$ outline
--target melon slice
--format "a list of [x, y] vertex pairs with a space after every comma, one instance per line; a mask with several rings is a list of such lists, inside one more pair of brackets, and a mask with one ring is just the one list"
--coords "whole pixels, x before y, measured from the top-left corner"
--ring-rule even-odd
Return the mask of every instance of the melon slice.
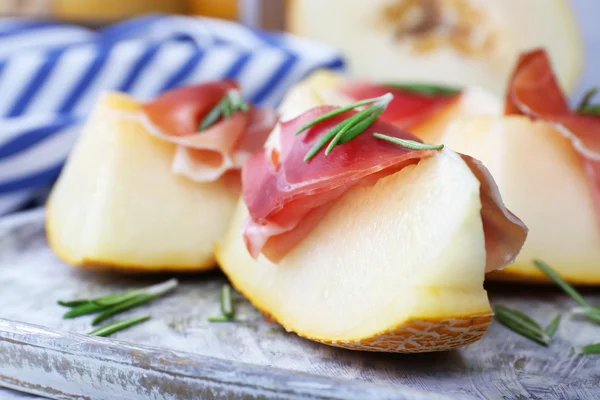
[[543, 47], [548, 50], [562, 87], [574, 91], [583, 67], [583, 43], [569, 0], [326, 0], [294, 0], [289, 8], [288, 21], [291, 32], [328, 43], [341, 49], [347, 58], [351, 73], [377, 81], [415, 81], [463, 86], [480, 86], [499, 95], [503, 94], [510, 74], [519, 54], [532, 48]]
[[492, 318], [492, 312], [483, 285], [486, 255], [480, 209], [479, 182], [459, 156], [450, 150], [443, 150], [436, 155], [380, 180], [373, 186], [357, 186], [338, 199], [316, 228], [276, 265], [262, 256], [256, 261], [249, 255], [242, 238], [241, 228], [248, 214], [245, 204], [240, 199], [231, 229], [216, 245], [217, 260], [234, 285], [259, 309], [288, 330], [310, 339], [331, 345], [358, 350], [396, 352], [421, 352], [446, 350], [477, 341], [485, 332]]
[[[478, 87], [471, 87], [464, 89], [459, 99], [444, 109], [429, 120], [410, 131], [427, 143], [439, 143], [451, 122], [465, 116], [499, 116], [503, 114], [504, 104], [500, 98], [488, 91]], [[289, 91], [281, 107], [280, 111], [283, 118], [296, 116], [306, 109], [319, 105], [331, 105], [342, 106], [350, 104], [356, 101], [339, 92], [337, 89], [343, 86], [346, 78], [337, 72], [325, 70], [318, 70], [296, 85]]]
[[223, 179], [212, 183], [197, 183], [175, 174], [170, 170], [176, 146], [151, 136], [136, 119], [137, 103], [126, 95], [114, 93], [103, 96], [83, 129], [80, 137], [50, 196], [47, 206], [46, 230], [50, 246], [59, 257], [71, 264], [80, 266], [156, 272], [166, 270], [195, 271], [214, 267], [213, 242], [225, 232], [234, 210], [238, 195]]
[[586, 175], [577, 154], [573, 149], [571, 143], [550, 125], [542, 121], [533, 121], [523, 116], [466, 118], [458, 121], [453, 124], [442, 141], [457, 151], [470, 155], [482, 161], [493, 175], [507, 207], [517, 214], [530, 229], [528, 237], [524, 247], [513, 265], [491, 275], [497, 278], [528, 281], [545, 281], [545, 276], [532, 263], [533, 259], [538, 258], [548, 263], [570, 282], [582, 284], [600, 284], [600, 225]]

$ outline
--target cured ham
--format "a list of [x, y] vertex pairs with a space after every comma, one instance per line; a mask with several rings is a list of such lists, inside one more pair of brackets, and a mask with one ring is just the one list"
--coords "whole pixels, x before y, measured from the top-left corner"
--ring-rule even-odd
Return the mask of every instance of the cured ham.
[[[249, 160], [242, 173], [243, 195], [250, 214], [243, 229], [244, 241], [249, 252], [255, 259], [261, 253], [275, 263], [304, 238], [327, 211], [334, 201], [356, 185], [372, 185], [379, 179], [399, 171], [404, 167], [419, 163], [420, 159], [435, 156], [435, 150], [413, 150], [375, 138], [372, 133], [378, 132], [392, 137], [420, 142], [418, 138], [396, 126], [379, 119], [353, 140], [335, 148], [327, 157], [322, 151], [308, 162], [304, 162], [304, 157], [309, 150], [329, 129], [354, 113], [348, 112], [326, 120], [315, 125], [296, 136], [298, 128], [335, 108], [330, 106], [314, 108], [295, 118], [281, 124], [278, 149], [266, 149]], [[504, 207], [495, 183], [483, 165], [470, 157], [462, 157], [481, 184], [482, 217], [485, 235], [487, 255], [486, 271], [498, 269], [512, 262], [523, 244], [527, 230], [523, 223]]]
[[199, 126], [206, 115], [231, 91], [240, 90], [234, 81], [222, 80], [178, 88], [162, 94], [152, 101], [142, 106], [142, 121], [147, 131], [158, 138], [178, 145], [172, 166], [173, 171], [198, 182], [210, 182], [220, 178], [228, 171], [240, 169], [252, 154], [261, 149], [276, 121], [275, 115], [272, 111], [259, 109], [249, 104], [246, 112], [235, 112], [228, 118], [222, 118], [206, 129], [199, 130]]
[[437, 117], [438, 113], [442, 113], [449, 107], [457, 104], [462, 94], [461, 92], [451, 93], [439, 93], [425, 94], [407, 90], [397, 87], [365, 82], [346, 82], [337, 90], [342, 94], [356, 101], [357, 100], [379, 97], [389, 92], [393, 94], [394, 98], [381, 116], [382, 119], [395, 125], [402, 129], [413, 130], [421, 124], [425, 123]]
[[510, 115], [524, 115], [534, 119], [541, 119], [551, 124], [564, 136], [569, 139], [573, 147], [577, 151], [581, 158], [583, 166], [588, 176], [593, 196], [596, 201], [596, 207], [600, 212], [600, 116], [579, 114], [575, 111], [571, 110], [554, 74], [548, 55], [544, 50], [539, 49], [523, 54], [520, 58], [510, 81], [505, 106], [505, 114]]

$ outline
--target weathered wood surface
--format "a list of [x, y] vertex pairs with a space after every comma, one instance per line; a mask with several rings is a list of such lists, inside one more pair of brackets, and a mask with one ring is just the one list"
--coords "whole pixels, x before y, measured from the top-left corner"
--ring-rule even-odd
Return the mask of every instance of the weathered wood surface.
[[[151, 321], [115, 335], [114, 340], [78, 335], [90, 330], [90, 317], [62, 321], [63, 309], [55, 304], [55, 300], [102, 294], [158, 282], [166, 277], [123, 276], [73, 269], [58, 261], [47, 247], [43, 230], [43, 213], [33, 212], [0, 222], [0, 319], [0, 373], [0, 385], [63, 399], [83, 398], [180, 398], [236, 396], [276, 398], [281, 397], [349, 398], [556, 399], [600, 399], [600, 355], [570, 355], [570, 346], [600, 342], [600, 326], [566, 315], [551, 347], [545, 348], [520, 337], [495, 322], [482, 341], [458, 351], [417, 355], [397, 355], [353, 352], [312, 343], [264, 322], [260, 314], [238, 295], [236, 301], [243, 323], [208, 323], [206, 317], [219, 314], [218, 291], [225, 278], [218, 273], [179, 277], [183, 285], [174, 293], [145, 308], [154, 317]], [[575, 304], [554, 287], [514, 286], [492, 286], [490, 292], [491, 301], [522, 309], [543, 323], [548, 323], [557, 311], [567, 312]], [[592, 302], [600, 303], [598, 289], [586, 289], [585, 294]], [[34, 324], [46, 328], [35, 328], [26, 324]]]

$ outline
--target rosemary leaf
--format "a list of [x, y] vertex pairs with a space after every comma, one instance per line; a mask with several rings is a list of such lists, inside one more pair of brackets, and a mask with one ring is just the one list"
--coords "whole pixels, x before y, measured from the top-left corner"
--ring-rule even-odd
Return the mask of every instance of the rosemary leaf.
[[578, 110], [578, 113], [582, 114], [593, 115], [599, 115], [600, 113], [600, 105], [591, 105], [593, 106], [582, 107], [584, 108]]
[[408, 149], [417, 150], [440, 150], [444, 148], [444, 144], [435, 145], [427, 144], [418, 142], [411, 140], [402, 139], [382, 134], [378, 133], [373, 134], [376, 138], [388, 141], [392, 143], [397, 144]]
[[85, 299], [81, 300], [63, 301], [57, 301], [57, 304], [62, 305], [60, 306], [71, 308], [81, 306], [89, 302], [89, 300]]
[[103, 308], [109, 307], [116, 304], [134, 297], [141, 292], [137, 290], [132, 290], [122, 293], [91, 300], [89, 301]]
[[223, 316], [228, 318], [233, 319], [235, 315], [235, 311], [232, 300], [232, 289], [230, 285], [226, 284], [221, 287], [221, 309]]
[[234, 322], [234, 319], [229, 317], [223, 316], [217, 316], [215, 317], [209, 317], [208, 316], [207, 321], [212, 322]]
[[387, 87], [404, 91], [416, 93], [426, 95], [434, 95], [441, 94], [450, 95], [459, 93], [461, 89], [454, 87], [431, 84], [419, 83], [407, 83], [401, 84], [397, 83], [385, 84], [386, 88]]
[[338, 132], [346, 126], [347, 120], [344, 120], [332, 128], [317, 141], [313, 146], [307, 153], [304, 158], [305, 163], [306, 162], [313, 158], [337, 133]]
[[208, 128], [218, 121], [220, 118], [227, 119], [235, 112], [246, 112], [249, 110], [249, 106], [244, 100], [240, 92], [236, 88], [228, 91], [218, 103], [207, 113], [198, 126], [198, 132]]
[[103, 310], [103, 307], [96, 304], [89, 301], [79, 306], [73, 307], [70, 311], [66, 312], [63, 316], [64, 319], [68, 319], [77, 317], [96, 313]]
[[573, 354], [600, 354], [600, 343], [595, 343], [597, 344], [592, 344], [584, 346], [580, 348], [573, 348], [571, 349]]
[[353, 139], [369, 127], [385, 110], [385, 108], [376, 108], [375, 110], [362, 121], [361, 121], [356, 125], [341, 136], [340, 144], [344, 144]]
[[297, 135], [309, 128], [325, 120], [354, 109], [362, 106], [367, 105], [374, 103], [382, 104], [387, 105], [393, 99], [393, 95], [390, 93], [385, 94], [385, 95], [375, 98], [366, 99], [346, 106], [337, 108], [325, 114], [302, 126], [297, 130], [295, 134]]
[[[371, 106], [366, 109], [359, 112], [345, 121], [346, 122], [342, 128], [338, 131], [329, 144], [325, 151], [325, 155], [328, 155], [343, 137], [345, 137], [345, 134], [351, 130], [358, 132], [355, 136], [366, 129], [377, 117], [380, 113], [374, 118], [370, 118], [377, 110], [377, 106]], [[369, 122], [365, 125], [365, 121]]]
[[200, 124], [199, 123], [198, 131], [202, 131], [208, 128], [218, 121], [218, 120], [221, 116], [221, 102], [219, 102], [214, 108], [210, 110], [202, 120]]
[[581, 113], [585, 113], [585, 110], [589, 108], [592, 98], [596, 95], [599, 90], [599, 88], [597, 87], [593, 87], [586, 91], [583, 96], [576, 108], [576, 111]]
[[545, 332], [541, 328], [533, 319], [520, 312], [501, 305], [493, 306], [493, 308], [497, 320], [515, 332], [546, 347], [550, 341], [550, 336]]
[[221, 104], [221, 108], [222, 114], [224, 119], [227, 119], [231, 117], [233, 105], [232, 104], [230, 96], [227, 95], [222, 99]]
[[568, 294], [581, 306], [585, 308], [593, 308], [581, 295], [580, 293], [575, 290], [575, 288], [562, 279], [559, 274], [541, 260], [534, 260], [534, 264], [540, 269], [558, 285], [562, 289]]
[[113, 316], [131, 309], [141, 305], [146, 304], [157, 298], [159, 296], [147, 294], [139, 294], [134, 297], [117, 304], [113, 306], [103, 309], [103, 311], [94, 318], [91, 325], [95, 326], [107, 319]]
[[558, 329], [561, 319], [561, 315], [559, 312], [552, 320], [544, 330], [546, 334], [550, 337], [553, 337], [556, 332]]
[[106, 337], [115, 333], [123, 330], [146, 321], [150, 319], [150, 315], [146, 315], [144, 316], [140, 316], [118, 321], [106, 325], [98, 328], [88, 334], [101, 337]]
[[172, 279], [163, 283], [155, 285], [142, 289], [133, 291], [133, 296], [130, 295], [115, 303], [108, 303], [108, 305], [104, 306], [101, 313], [92, 321], [92, 325], [96, 325], [112, 316], [150, 302], [160, 297], [178, 286], [178, 282], [176, 279]]

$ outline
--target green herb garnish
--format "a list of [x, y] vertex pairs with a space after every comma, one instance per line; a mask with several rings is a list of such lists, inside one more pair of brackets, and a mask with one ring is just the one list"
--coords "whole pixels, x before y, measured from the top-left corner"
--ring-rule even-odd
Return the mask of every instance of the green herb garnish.
[[380, 139], [396, 144], [409, 149], [416, 150], [440, 150], [444, 148], [444, 144], [436, 145], [427, 144], [411, 140], [402, 139], [382, 134], [378, 133], [375, 133], [372, 135], [379, 139]]
[[593, 308], [581, 295], [575, 288], [562, 279], [558, 273], [541, 260], [534, 260], [534, 264], [556, 283], [559, 287], [573, 298], [581, 307], [586, 308]]
[[388, 83], [383, 86], [403, 91], [432, 96], [440, 94], [445, 95], [451, 95], [459, 93], [462, 90], [459, 88], [448, 86], [420, 83]]
[[234, 320], [235, 316], [235, 311], [232, 299], [232, 287], [228, 284], [224, 284], [221, 289], [220, 296], [220, 304], [222, 316], [210, 317], [208, 319], [209, 322], [229, 322]]
[[140, 289], [130, 290], [122, 293], [91, 299], [84, 299], [69, 301], [58, 301], [59, 304], [67, 307], [71, 307], [71, 310], [64, 314], [63, 318], [71, 318], [101, 312], [93, 321], [93, 326], [112, 316], [138, 306], [149, 302], [161, 296], [174, 289], [178, 286], [178, 282], [175, 278], [163, 283]]
[[597, 93], [600, 89], [598, 87], [594, 87], [585, 92], [585, 93], [576, 108], [577, 113], [590, 114], [596, 114], [600, 113], [600, 105], [590, 105], [592, 99]]
[[546, 334], [550, 337], [553, 337], [556, 332], [558, 329], [561, 319], [561, 315], [559, 312], [553, 319], [544, 330]]
[[595, 343], [597, 344], [592, 344], [584, 346], [580, 348], [574, 348], [574, 346], [571, 350], [573, 354], [600, 354], [600, 343]]
[[550, 336], [542, 329], [538, 323], [528, 316], [516, 310], [500, 305], [495, 305], [493, 309], [497, 320], [515, 332], [542, 345], [547, 346], [550, 342]]
[[248, 104], [244, 100], [238, 89], [230, 89], [224, 96], [206, 115], [199, 124], [198, 131], [204, 130], [210, 127], [220, 119], [229, 119], [234, 112], [247, 112], [249, 108]]
[[331, 111], [300, 127], [295, 133], [297, 135], [304, 131], [321, 122], [346, 112], [363, 106], [370, 105], [369, 107], [344, 120], [336, 125], [323, 135], [318, 141], [307, 153], [304, 160], [306, 162], [313, 158], [325, 145], [331, 141], [326, 150], [326, 156], [330, 153], [336, 145], [345, 143], [357, 136], [370, 126], [385, 109], [389, 103], [394, 97], [389, 93], [376, 98], [366, 99]]
[[111, 323], [98, 328], [89, 333], [89, 335], [99, 336], [102, 337], [106, 337], [115, 333], [123, 330], [146, 321], [150, 319], [150, 315], [145, 315], [122, 320]]

